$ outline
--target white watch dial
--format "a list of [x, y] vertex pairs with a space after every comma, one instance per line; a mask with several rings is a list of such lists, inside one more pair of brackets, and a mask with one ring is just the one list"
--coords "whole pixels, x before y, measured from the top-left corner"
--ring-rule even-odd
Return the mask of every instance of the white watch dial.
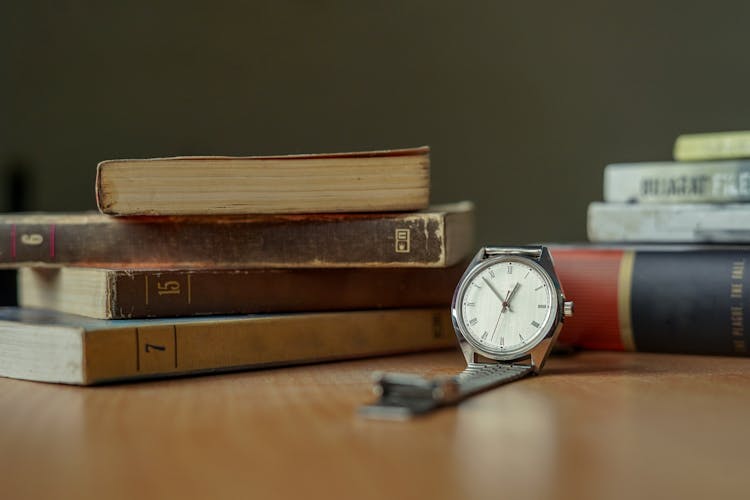
[[469, 341], [485, 350], [499, 354], [512, 354], [524, 351], [536, 345], [547, 332], [551, 314], [553, 313], [555, 292], [549, 279], [541, 268], [523, 259], [511, 257], [507, 257], [482, 268], [464, 284], [456, 306], [460, 308], [460, 314], [464, 332], [470, 337]]

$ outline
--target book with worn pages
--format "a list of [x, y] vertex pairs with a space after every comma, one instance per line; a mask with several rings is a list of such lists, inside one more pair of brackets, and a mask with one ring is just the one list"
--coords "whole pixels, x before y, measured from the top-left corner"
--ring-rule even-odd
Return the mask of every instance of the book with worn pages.
[[104, 319], [116, 319], [305, 311], [374, 309], [440, 306], [449, 306], [456, 285], [465, 269], [465, 262], [446, 268], [376, 268], [197, 270], [111, 269], [76, 267], [50, 268], [20, 268], [18, 275], [18, 302], [20, 306], [47, 309]]
[[435, 309], [400, 309], [272, 315], [261, 315], [139, 320], [100, 320], [42, 310], [18, 308], [0, 308], [0, 376], [37, 381], [84, 385], [158, 377], [205, 373], [438, 349], [456, 345], [448, 307]]
[[434, 206], [424, 211], [346, 214], [263, 215], [146, 217], [113, 217], [96, 213], [56, 214], [50, 213], [0, 214], [0, 267], [81, 265], [85, 266], [198, 269], [371, 267], [446, 267], [464, 259], [473, 249], [474, 207], [471, 201]]
[[109, 160], [98, 164], [96, 184], [96, 197], [99, 210], [110, 215], [154, 215], [294, 213], [402, 211], [423, 209], [428, 206], [430, 189], [429, 147], [407, 149], [349, 153], [243, 157], [184, 157], [145, 159]]

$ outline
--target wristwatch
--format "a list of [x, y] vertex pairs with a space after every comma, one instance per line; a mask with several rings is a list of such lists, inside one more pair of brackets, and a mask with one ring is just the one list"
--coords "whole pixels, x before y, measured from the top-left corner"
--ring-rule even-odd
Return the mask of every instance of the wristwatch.
[[471, 262], [457, 285], [451, 305], [452, 320], [460, 348], [467, 362], [467, 368], [459, 375], [430, 379], [408, 374], [376, 374], [374, 390], [380, 399], [375, 403], [361, 408], [360, 413], [368, 417], [400, 419], [429, 412], [440, 407], [455, 404], [472, 395], [505, 383], [538, 373], [542, 368], [562, 327], [563, 319], [573, 314], [573, 302], [567, 301], [555, 272], [552, 258], [547, 248], [542, 246], [502, 247], [489, 246], [481, 249]]

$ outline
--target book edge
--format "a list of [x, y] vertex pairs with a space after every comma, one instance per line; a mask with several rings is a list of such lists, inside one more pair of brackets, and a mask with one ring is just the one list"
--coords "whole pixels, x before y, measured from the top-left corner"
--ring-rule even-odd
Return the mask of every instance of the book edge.
[[98, 163], [97, 167], [115, 163], [140, 162], [153, 162], [178, 160], [181, 161], [226, 160], [230, 161], [235, 160], [285, 160], [310, 159], [366, 158], [379, 157], [414, 156], [425, 156], [430, 154], [430, 148], [428, 145], [418, 147], [347, 152], [329, 153], [313, 153], [278, 155], [261, 155], [239, 156], [207, 155], [160, 157], [139, 159], [137, 158], [104, 160]]

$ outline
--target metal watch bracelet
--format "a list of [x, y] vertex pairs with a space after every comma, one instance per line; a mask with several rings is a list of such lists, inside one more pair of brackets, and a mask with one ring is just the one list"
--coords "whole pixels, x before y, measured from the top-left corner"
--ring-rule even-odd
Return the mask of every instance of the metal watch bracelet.
[[374, 403], [360, 408], [360, 414], [369, 418], [392, 419], [399, 420], [426, 413], [443, 406], [453, 405], [472, 395], [521, 378], [533, 372], [532, 365], [516, 364], [495, 364], [471, 363], [464, 371], [455, 376], [430, 379], [408, 374], [377, 374], [374, 389], [380, 399]]

